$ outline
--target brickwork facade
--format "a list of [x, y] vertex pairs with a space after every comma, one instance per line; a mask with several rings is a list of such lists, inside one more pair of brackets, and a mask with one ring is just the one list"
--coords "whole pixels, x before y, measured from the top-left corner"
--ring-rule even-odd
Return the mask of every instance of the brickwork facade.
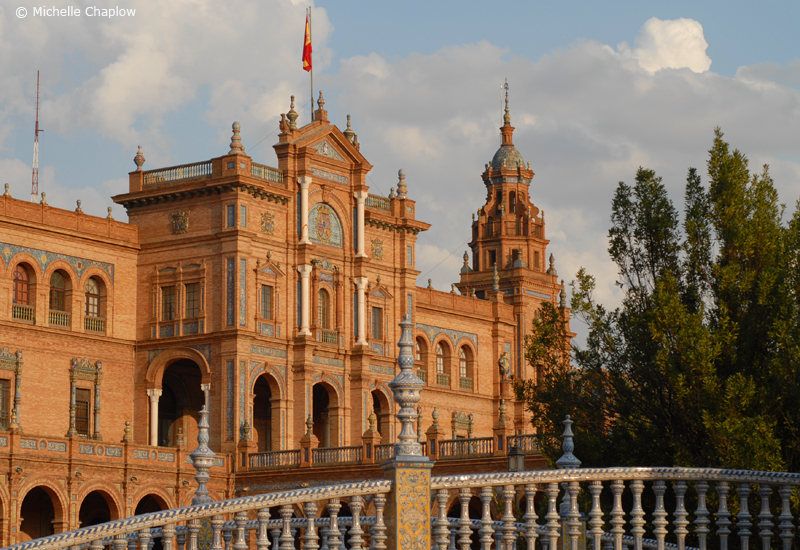
[[416, 286], [415, 254], [418, 234], [431, 226], [415, 218], [414, 190], [401, 171], [397, 192], [386, 198], [369, 194], [366, 177], [372, 167], [361, 154], [356, 133], [329, 124], [323, 99], [312, 123], [299, 128], [293, 106], [282, 118], [274, 168], [254, 163], [242, 146], [236, 122], [228, 155], [194, 164], [144, 172], [141, 149], [126, 193], [113, 198], [128, 210], [129, 224], [67, 211], [14, 199], [8, 193], [0, 199], [0, 387], [2, 395], [0, 489], [3, 544], [154, 509], [188, 504], [195, 486], [187, 456], [195, 446], [200, 407], [210, 410], [211, 447], [219, 456], [209, 487], [213, 498], [231, 498], [237, 491], [236, 472], [249, 487], [263, 485], [274, 472], [259, 481], [256, 454], [264, 462], [313, 440], [312, 447], [356, 447], [368, 440], [376, 445], [394, 442], [399, 426], [389, 383], [397, 371], [398, 322], [408, 314], [416, 325], [417, 374], [427, 382], [420, 402], [423, 433], [436, 414], [438, 438], [495, 437], [494, 455], [505, 453], [495, 439], [531, 431], [523, 406], [512, 399], [508, 376], [536, 376], [523, 360], [524, 337], [542, 301], [559, 302], [560, 286], [552, 265], [545, 270], [545, 221], [527, 193], [533, 174], [513, 147], [509, 115], [504, 122], [501, 148], [482, 176], [488, 197], [472, 226], [472, 263], [466, 255], [459, 281], [451, 293]]

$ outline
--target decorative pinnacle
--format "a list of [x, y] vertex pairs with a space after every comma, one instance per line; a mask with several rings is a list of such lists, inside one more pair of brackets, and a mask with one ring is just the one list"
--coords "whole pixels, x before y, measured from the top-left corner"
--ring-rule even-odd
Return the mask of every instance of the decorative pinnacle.
[[454, 283], [451, 283], [451, 294], [456, 294], [455, 285]]
[[401, 372], [388, 384], [393, 393], [394, 399], [401, 407], [400, 411], [396, 415], [402, 426], [397, 442], [394, 446], [395, 454], [395, 460], [399, 462], [417, 461], [428, 461], [427, 457], [422, 457], [422, 449], [414, 430], [414, 424], [418, 414], [415, 408], [421, 397], [421, 391], [425, 384], [413, 373], [414, 359], [414, 350], [415, 344], [412, 331], [414, 325], [411, 320], [411, 316], [406, 314], [400, 324], [402, 331], [398, 346], [400, 350], [398, 356], [398, 364]]
[[6, 197], [10, 197], [9, 189], [10, 185], [7, 183], [5, 183], [4, 186], [4, 196]]
[[125, 426], [124, 430], [123, 441], [130, 441], [132, 440], [131, 427], [131, 422], [129, 421], [125, 421]]
[[500, 413], [499, 421], [503, 422], [507, 421], [506, 415], [508, 408], [506, 404], [504, 399], [501, 399], [501, 401], [499, 407], [499, 415]]
[[566, 426], [562, 435], [563, 439], [562, 447], [564, 454], [556, 462], [558, 469], [579, 468], [582, 462], [573, 455], [574, 448], [573, 433], [571, 427], [573, 423], [568, 414], [562, 423]]
[[468, 253], [469, 252], [465, 251], [463, 257], [463, 266], [468, 267], [469, 257]]
[[289, 120], [289, 129], [295, 129], [298, 127], [296, 122], [299, 115], [295, 110], [295, 97], [293, 94], [291, 97], [290, 111], [286, 115]]
[[390, 188], [390, 193], [388, 197], [390, 199], [396, 199], [397, 197], [397, 195], [395, 195], [395, 188], [393, 187]]
[[352, 129], [351, 124], [351, 116], [349, 113], [347, 116], [347, 125], [346, 129], [343, 133], [343, 134], [346, 138], [346, 139], [352, 143], [354, 142], [355, 133]]
[[145, 158], [142, 152], [141, 146], [139, 144], [138, 149], [138, 150], [133, 160], [137, 167], [137, 171], [142, 171], [142, 167], [145, 162]]
[[433, 289], [432, 284], [432, 279], [429, 278], [428, 280], [428, 284], [427, 288], [429, 289]]
[[554, 255], [551, 253], [549, 257], [549, 267], [546, 273], [550, 275], [557, 275], [557, 271], [555, 267], [554, 266]]
[[204, 404], [200, 411], [200, 421], [198, 425], [198, 447], [189, 455], [192, 460], [193, 465], [197, 472], [194, 479], [198, 482], [198, 487], [192, 500], [192, 505], [209, 504], [214, 501], [208, 496], [209, 492], [206, 485], [210, 478], [208, 471], [213, 465], [216, 454], [208, 447], [209, 437], [209, 429], [208, 412]]
[[306, 423], [307, 430], [306, 435], [313, 435], [313, 424], [314, 426], [313, 420], [311, 415], [309, 414], [307, 418]]
[[369, 427], [370, 431], [375, 431], [376, 423], [376, 416], [373, 410], [368, 417]]
[[508, 94], [509, 86], [506, 78], [504, 85], [505, 93], [505, 106], [504, 113], [505, 113], [503, 118], [505, 126], [510, 126], [511, 122], [510, 116], [509, 101]]
[[236, 120], [232, 125], [232, 131], [233, 133], [230, 145], [230, 150], [228, 154], [245, 154], [245, 149], [241, 142], [240, 131], [240, 123]]
[[564, 285], [564, 281], [562, 278], [561, 283], [562, 288], [559, 294], [560, 301], [559, 302], [559, 306], [562, 310], [566, 308], [566, 293], [563, 287]]
[[[112, 213], [112, 207], [109, 206], [107, 209], [108, 212], [107, 219], [112, 220], [114, 220]], [[43, 204], [44, 202], [44, 196], [43, 198]]]
[[325, 101], [323, 97], [323, 93], [321, 89], [319, 93], [319, 98], [317, 102], [319, 111], [324, 109]]
[[499, 276], [496, 261], [494, 264], [494, 268], [492, 278], [492, 290], [496, 292], [500, 290], [499, 287]]
[[407, 187], [405, 181], [406, 174], [404, 170], [401, 168], [398, 172], [399, 181], [397, 191], [398, 189], [398, 198], [407, 198]]
[[78, 212], [82, 212], [81, 205], [81, 200], [78, 200], [76, 201], [77, 207], [75, 211]]
[[[43, 205], [48, 205], [47, 201], [46, 200], [46, 192], [42, 192], [41, 195], [42, 195], [40, 204], [41, 203]], [[110, 206], [109, 209], [110, 211]]]

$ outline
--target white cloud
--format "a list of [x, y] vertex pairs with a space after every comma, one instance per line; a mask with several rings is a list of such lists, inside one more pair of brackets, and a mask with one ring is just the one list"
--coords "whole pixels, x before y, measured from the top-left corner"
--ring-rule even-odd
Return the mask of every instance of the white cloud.
[[640, 66], [651, 74], [659, 70], [667, 68], [677, 69], [686, 68], [698, 73], [710, 70], [711, 60], [706, 53], [708, 45], [704, 37], [702, 25], [695, 20], [684, 18], [672, 20], [662, 20], [654, 17], [645, 22], [635, 40], [635, 46], [632, 52], [628, 50], [627, 44], [620, 45], [620, 50], [637, 60]]

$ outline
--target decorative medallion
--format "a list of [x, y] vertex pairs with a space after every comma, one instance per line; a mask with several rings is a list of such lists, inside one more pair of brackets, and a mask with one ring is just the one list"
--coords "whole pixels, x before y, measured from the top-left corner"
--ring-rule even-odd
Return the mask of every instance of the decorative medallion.
[[383, 241], [380, 239], [371, 239], [371, 254], [373, 259], [379, 260], [383, 260]]
[[261, 228], [263, 233], [269, 235], [273, 235], [275, 228], [274, 218], [274, 214], [265, 212], [262, 212], [261, 217]]
[[309, 216], [309, 238], [312, 242], [342, 248], [343, 246], [342, 229], [342, 225], [335, 211], [327, 203], [317, 203], [310, 209]]
[[317, 235], [320, 240], [326, 243], [330, 241], [332, 235], [332, 231], [331, 227], [332, 225], [329, 208], [323, 206], [319, 210], [316, 220]]
[[188, 232], [189, 220], [189, 211], [182, 211], [172, 214], [172, 230], [173, 234], [183, 234]]

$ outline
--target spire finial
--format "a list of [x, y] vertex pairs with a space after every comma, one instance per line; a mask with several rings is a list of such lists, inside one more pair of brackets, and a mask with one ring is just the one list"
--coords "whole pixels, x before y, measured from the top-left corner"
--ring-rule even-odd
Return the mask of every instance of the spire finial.
[[407, 198], [407, 187], [405, 181], [406, 174], [403, 168], [398, 171], [399, 182], [397, 188], [398, 198]]
[[295, 129], [298, 127], [296, 122], [299, 115], [295, 110], [295, 97], [293, 94], [291, 97], [290, 110], [286, 116], [289, 120], [289, 129]]
[[562, 433], [563, 441], [562, 447], [564, 454], [556, 462], [558, 469], [575, 468], [579, 468], [582, 462], [573, 454], [574, 448], [573, 433], [571, 427], [573, 423], [568, 414], [563, 422], [565, 428], [563, 434]]
[[81, 206], [82, 202], [81, 200], [77, 200], [76, 203], [77, 207], [75, 211], [80, 213], [81, 212], [82, 212]]
[[465, 250], [463, 257], [463, 264], [464, 266], [468, 266], [469, 258], [468, 252], [466, 251]]
[[506, 78], [504, 85], [505, 95], [505, 107], [503, 120], [505, 126], [510, 126], [511, 122], [510, 118], [509, 99], [508, 94], [509, 86]]
[[347, 140], [354, 144], [355, 133], [352, 129], [351, 124], [351, 116], [349, 113], [347, 116], [347, 122], [346, 129], [343, 133]]
[[10, 185], [7, 183], [5, 183], [4, 186], [4, 196], [9, 197], [10, 197], [10, 195], [9, 191]]
[[319, 98], [317, 102], [318, 106], [318, 110], [319, 108], [320, 110], [324, 109], [325, 101], [323, 97], [323, 92], [321, 89], [319, 93]]
[[557, 271], [555, 267], [554, 266], [554, 255], [551, 253], [549, 257], [549, 267], [547, 271], [547, 274], [552, 275], [557, 275]]
[[112, 213], [112, 208], [110, 205], [107, 209], [108, 215], [107, 214], [107, 219], [112, 220], [114, 220]]
[[232, 125], [232, 133], [233, 133], [230, 145], [230, 150], [228, 154], [245, 154], [245, 149], [241, 142], [240, 131], [240, 123], [236, 120]]
[[[44, 205], [48, 205], [48, 204], [46, 200], [46, 192], [42, 192], [41, 195], [41, 200], [40, 204]], [[110, 211], [110, 206], [109, 209]]]

